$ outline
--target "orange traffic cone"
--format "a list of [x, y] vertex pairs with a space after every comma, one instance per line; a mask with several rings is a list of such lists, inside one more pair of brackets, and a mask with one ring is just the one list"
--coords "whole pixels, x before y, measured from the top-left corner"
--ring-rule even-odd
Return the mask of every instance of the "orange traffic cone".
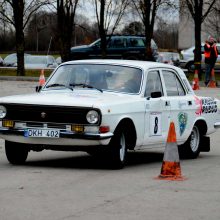
[[45, 84], [45, 78], [44, 73], [44, 69], [42, 69], [40, 74], [39, 81], [39, 85], [42, 86]]
[[199, 81], [198, 74], [198, 70], [195, 70], [193, 82], [192, 87], [193, 90], [199, 90]]
[[212, 69], [211, 74], [211, 79], [209, 83], [208, 82], [208, 87], [212, 88], [216, 88], [216, 84], [215, 77], [214, 69]]
[[157, 179], [168, 180], [177, 180], [179, 181], [187, 179], [183, 177], [181, 175], [181, 169], [180, 165], [178, 149], [176, 141], [176, 137], [175, 126], [173, 122], [171, 122], [167, 139], [167, 144], [166, 144], [164, 156], [161, 170], [161, 174], [157, 177]]

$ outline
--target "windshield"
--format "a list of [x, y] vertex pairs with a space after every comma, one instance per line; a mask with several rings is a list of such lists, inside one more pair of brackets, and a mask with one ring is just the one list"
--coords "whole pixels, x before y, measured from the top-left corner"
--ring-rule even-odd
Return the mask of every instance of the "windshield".
[[[81, 89], [88, 89], [95, 88], [101, 90], [106, 90], [120, 92], [135, 93], [139, 93], [141, 85], [142, 77], [142, 70], [135, 68], [130, 67], [120, 66], [101, 64], [67, 64], [59, 67], [47, 83], [46, 87], [49, 89], [54, 89], [54, 87], [50, 87], [50, 85], [64, 85], [68, 88], [72, 87], [75, 88], [79, 87]], [[66, 88], [63, 86], [59, 88], [61, 89]]]

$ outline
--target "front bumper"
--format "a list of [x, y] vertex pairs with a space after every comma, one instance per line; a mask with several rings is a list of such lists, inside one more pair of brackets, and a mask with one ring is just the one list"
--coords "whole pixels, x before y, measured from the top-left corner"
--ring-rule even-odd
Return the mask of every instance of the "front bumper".
[[72, 131], [68, 131], [60, 130], [60, 137], [58, 138], [42, 137], [25, 137], [25, 130], [27, 129], [12, 129], [8, 128], [0, 127], [0, 137], [6, 140], [16, 142], [31, 144], [39, 144], [60, 145], [70, 145], [74, 146], [79, 145], [77, 146], [83, 145], [81, 146], [88, 145], [86, 146], [93, 145], [107, 145], [113, 135], [114, 134], [110, 132], [104, 133], [90, 133], [86, 132], [82, 133], [77, 133]]
[[220, 127], [220, 122], [216, 122], [214, 125], [214, 128], [219, 129]]

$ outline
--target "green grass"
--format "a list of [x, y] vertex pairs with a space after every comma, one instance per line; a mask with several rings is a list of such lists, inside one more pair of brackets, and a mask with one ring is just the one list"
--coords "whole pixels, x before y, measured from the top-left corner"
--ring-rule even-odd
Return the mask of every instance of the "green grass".
[[0, 54], [0, 56], [3, 60], [8, 54]]
[[[16, 69], [12, 69], [0, 68], [0, 76], [17, 76], [17, 74]], [[25, 70], [25, 76], [32, 77], [39, 77], [40, 75], [41, 70], [37, 70], [33, 69], [34, 70]], [[45, 77], [48, 77], [52, 72], [52, 70], [44, 70]]]

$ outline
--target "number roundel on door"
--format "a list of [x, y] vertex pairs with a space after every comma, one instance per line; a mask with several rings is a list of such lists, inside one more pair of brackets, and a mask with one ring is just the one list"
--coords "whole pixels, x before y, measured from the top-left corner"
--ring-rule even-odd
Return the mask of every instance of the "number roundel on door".
[[151, 112], [150, 115], [150, 124], [149, 122], [150, 130], [150, 136], [160, 136], [161, 134], [161, 112]]

